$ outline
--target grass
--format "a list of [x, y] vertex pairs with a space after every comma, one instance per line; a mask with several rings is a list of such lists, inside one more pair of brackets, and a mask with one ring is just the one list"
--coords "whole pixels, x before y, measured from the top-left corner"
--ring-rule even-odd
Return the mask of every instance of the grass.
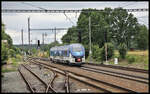
[[8, 72], [18, 71], [17, 70], [16, 68], [2, 68], [1, 72], [3, 73]]
[[[149, 59], [148, 50], [144, 51], [137, 50], [133, 51], [128, 51], [125, 59], [121, 59], [119, 56], [119, 53], [116, 49], [114, 52], [114, 56], [111, 60], [107, 61], [110, 63], [108, 64], [115, 65], [114, 62], [114, 58], [118, 58], [118, 64], [117, 65], [129, 67], [131, 67], [143, 69], [149, 70], [149, 60], [148, 62]], [[87, 58], [86, 61], [89, 61], [89, 58]], [[134, 58], [135, 58], [134, 60], [130, 60]], [[99, 63], [101, 62], [97, 62], [95, 63]], [[95, 61], [94, 59], [93, 61]]]
[[90, 56], [88, 56], [86, 60], [85, 58], [85, 62], [93, 62], [97, 64], [99, 64], [103, 62], [97, 61], [91, 57], [91, 61], [90, 58]]
[[[144, 69], [148, 70], [149, 69], [148, 64], [149, 66], [148, 58], [149, 60], [148, 54], [148, 50], [144, 51], [137, 50], [135, 51], [128, 51], [126, 57], [126, 59], [122, 60], [120, 58], [119, 63], [118, 65], [130, 67], [141, 68], [139, 69]], [[118, 51], [115, 51], [115, 55], [118, 56], [119, 56], [119, 55]], [[134, 59], [131, 63], [130, 60], [133, 58], [135, 58], [135, 61]], [[131, 58], [130, 59], [129, 59], [128, 57], [129, 57]]]
[[2, 72], [5, 73], [3, 72], [8, 72], [17, 71], [19, 64], [22, 64], [20, 63], [24, 61], [22, 61], [22, 56], [20, 55], [16, 55], [16, 59], [15, 57], [11, 57], [10, 59], [10, 56], [7, 62], [7, 65], [3, 65], [2, 68]]

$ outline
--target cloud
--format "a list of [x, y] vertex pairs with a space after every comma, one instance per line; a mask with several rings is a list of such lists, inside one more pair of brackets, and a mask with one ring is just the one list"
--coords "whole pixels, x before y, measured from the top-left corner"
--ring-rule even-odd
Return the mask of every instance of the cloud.
[[[8, 29], [6, 29], [5, 31], [9, 36], [10, 34], [10, 36], [12, 39], [13, 40], [13, 44], [22, 44], [21, 35], [21, 31], [19, 32], [14, 30]], [[23, 35], [24, 43], [25, 45], [28, 41], [27, 38], [28, 38], [27, 34], [24, 33]]]
[[[63, 13], [2, 13], [2, 21], [5, 25], [6, 23], [6, 32], [11, 36], [13, 40], [13, 44], [21, 44], [21, 29], [25, 30], [24, 31], [24, 43], [27, 44], [28, 42], [28, 17], [30, 17], [30, 24], [32, 29], [43, 28], [67, 28], [72, 27], [73, 25], [66, 17]], [[103, 9], [106, 7], [108, 7], [115, 8], [124, 6], [124, 8], [129, 8], [127, 9], [136, 8], [149, 8], [148, 6], [148, 2], [140, 2], [136, 1], [132, 2], [127, 2], [129, 1], [123, 2], [100, 2], [96, 1], [98, 2], [24, 2], [27, 3], [34, 5], [34, 7], [27, 4], [23, 4], [22, 2], [2, 2], [2, 9], [39, 9], [36, 7], [40, 7], [48, 9], [53, 9], [51, 10], [58, 9], [77, 9], [90, 8]], [[44, 31], [40, 31], [36, 30], [38, 31], [31, 31], [31, 37], [32, 43], [37, 43], [37, 40], [41, 40], [42, 43], [42, 33], [47, 33], [47, 37], [45, 37], [45, 43], [49, 43], [54, 41], [54, 32], [48, 31], [50, 30]], [[138, 18], [139, 23], [146, 24], [148, 28], [148, 24], [149, 22], [148, 19], [148, 13], [150, 12], [132, 12], [132, 14], [136, 17], [140, 17], [146, 15], [146, 17], [144, 18]], [[80, 14], [81, 13], [65, 13], [71, 20], [76, 26], [76, 23]], [[57, 33], [57, 39], [60, 43], [61, 41], [61, 37], [68, 31], [60, 31], [60, 33]]]

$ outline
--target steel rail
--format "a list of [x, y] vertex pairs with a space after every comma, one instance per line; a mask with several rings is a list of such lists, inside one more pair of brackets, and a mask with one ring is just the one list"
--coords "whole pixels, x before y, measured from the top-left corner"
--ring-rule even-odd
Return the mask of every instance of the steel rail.
[[144, 69], [133, 68], [129, 67], [117, 66], [119, 65], [115, 66], [117, 65], [107, 65], [101, 64], [89, 63], [85, 62], [84, 64], [93, 65], [99, 66], [112, 68], [115, 69], [119, 69], [129, 71], [139, 72], [144, 73], [149, 73], [149, 71]]
[[20, 66], [21, 68], [21, 64], [18, 69], [18, 70], [21, 75], [21, 76], [29, 88], [32, 93], [36, 93], [35, 92], [32, 88], [31, 84], [27, 81], [24, 75], [21, 71]]
[[[88, 83], [88, 82], [75, 77], [71, 76], [68, 76], [71, 78], [79, 81], [89, 85], [98, 89], [100, 89], [106, 92], [112, 93], [111, 92], [111, 91], [105, 89], [92, 84]], [[58, 73], [59, 73], [63, 75], [65, 75], [65, 71], [61, 70], [61, 71], [54, 70], [55, 71]], [[49, 68], [51, 67], [50, 66], [43, 64], [42, 65], [46, 68], [52, 70], [54, 69]], [[41, 63], [37, 63], [36, 61], [36, 63], [32, 61], [29, 62], [36, 64], [40, 64]], [[54, 67], [52, 68], [56, 68], [57, 67]], [[59, 70], [60, 70], [61, 69], [59, 69]], [[58, 68], [57, 68], [57, 69], [58, 69]]]
[[[109, 74], [105, 72], [115, 73], [115, 74], [123, 75], [123, 76], [116, 76], [116, 75], [114, 75], [114, 76], [116, 76], [116, 77], [125, 78], [125, 79], [133, 80], [133, 81], [138, 81], [138, 82], [145, 83], [145, 84], [148, 84], [149, 82], [147, 82], [150, 79], [145, 77], [147, 77], [135, 76], [135, 75], [129, 75], [129, 74], [125, 74], [125, 73], [119, 73], [119, 72], [115, 72], [115, 71], [108, 71], [108, 70], [98, 69], [98, 68], [91, 68], [92, 67], [84, 66], [84, 64], [82, 65], [82, 67], [79, 67], [85, 70], [90, 70], [90, 71], [93, 71], [98, 73], [103, 73], [104, 74], [110, 75], [113, 76], [113, 75]], [[37, 58], [41, 60], [46, 61], [49, 60], [49, 59], [46, 58]], [[136, 80], [136, 79], [134, 79], [134, 78], [137, 78], [137, 79], [143, 79], [143, 80], [147, 80], [147, 81]], [[141, 72], [139, 69], [135, 69], [138, 70], [138, 73], [139, 71]], [[128, 76], [128, 77], [123, 77], [123, 76]], [[119, 69], [122, 68], [122, 67], [119, 66], [120, 67]], [[143, 73], [143, 70], [142, 70], [142, 73]], [[132, 77], [132, 78], [129, 78], [129, 77]], [[109, 67], [109, 65], [107, 65]], [[116, 66], [114, 66], [115, 68]], [[129, 68], [131, 70], [131, 68]], [[103, 64], [102, 67], [103, 67]], [[91, 70], [94, 69], [94, 70]], [[125, 70], [128, 71], [128, 70]], [[133, 77], [135, 77], [133, 78]], [[118, 67], [118, 66], [117, 67]], [[87, 69], [88, 68], [88, 69]], [[144, 70], [145, 71], [145, 70]]]
[[[118, 89], [130, 92], [137, 92], [126, 88], [125, 88], [115, 85], [109, 83], [99, 80], [95, 79], [91, 77], [86, 76], [79, 74], [69, 71], [69, 73], [71, 73], [81, 77], [84, 77], [92, 80], [106, 85], [116, 88], [118, 88]], [[37, 62], [41, 64], [43, 64], [47, 66], [52, 66], [50, 67], [56, 68], [60, 70], [62, 70], [58, 68], [45, 63], [40, 63], [42, 62], [36, 61], [34, 59], [34, 64], [36, 62], [37, 64]], [[112, 91], [108, 91], [106, 92], [110, 92]]]
[[[48, 84], [42, 80], [39, 76], [34, 73], [34, 72], [27, 68], [27, 64], [26, 66], [24, 65], [25, 68], [29, 71], [35, 76], [43, 83], [45, 84], [46, 87], [47, 85], [45, 92], [48, 93], [49, 87], [51, 89], [53, 93], [57, 93], [58, 92], [54, 89], [53, 89], [51, 85], [56, 76], [55, 72], [54, 75], [54, 77], [52, 79], [49, 84]], [[29, 65], [28, 67], [30, 67]]]
[[[144, 73], [149, 73], [149, 71], [148, 70], [136, 68], [126, 67], [116, 65], [112, 65], [98, 64], [94, 63], [84, 62], [83, 65], [84, 67], [84, 64], [93, 65], [98, 66], [107, 67], [115, 69], [119, 69], [129, 71], [139, 72]], [[40, 58], [30, 57], [30, 58], [43, 60], [44, 61], [49, 61], [49, 59], [47, 58]]]
[[[130, 75], [121, 73], [109, 71], [98, 69], [96, 70], [95, 68], [81, 67], [80, 66], [81, 69], [95, 72], [104, 74], [117, 77], [121, 78], [135, 81], [140, 82], [146, 84], [150, 83], [148, 81], [148, 78], [142, 78], [144, 77]], [[136, 78], [146, 79], [147, 81], [137, 80]], [[111, 74], [112, 73], [114, 74]], [[117, 74], [117, 75], [116, 76], [116, 74]], [[131, 79], [131, 77], [132, 77], [132, 78]], [[134, 78], [133, 79], [133, 77], [134, 77]]]
[[56, 74], [57, 73], [53, 72], [54, 75], [52, 79], [48, 85], [46, 91], [44, 92], [48, 93], [49, 88], [54, 92], [52, 93], [57, 93], [55, 89], [52, 87], [52, 84], [56, 76]]
[[32, 69], [27, 68], [27, 66], [23, 64], [21, 65], [25, 68], [31, 73], [40, 81], [45, 85], [45, 88], [49, 85], [43, 81], [39, 76], [32, 71], [30, 70]]

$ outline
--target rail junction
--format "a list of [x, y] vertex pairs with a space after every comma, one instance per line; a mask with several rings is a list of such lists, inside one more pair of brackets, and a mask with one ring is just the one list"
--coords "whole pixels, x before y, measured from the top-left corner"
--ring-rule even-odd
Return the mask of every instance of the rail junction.
[[[68, 93], [75, 92], [107, 92], [105, 93], [115, 92], [119, 93], [122, 92], [139, 93], [144, 92], [148, 92], [149, 85], [148, 71], [141, 69], [129, 68], [117, 66], [109, 65], [97, 65], [89, 63], [84, 64], [79, 67], [75, 66], [69, 66], [65, 64], [56, 63], [52, 63], [49, 59], [45, 58], [37, 58], [29, 57], [26, 62], [28, 62], [28, 64], [20, 65], [19, 70], [23, 78], [32, 92], [46, 92], [44, 93], [53, 92], [53, 93], [62, 92]], [[30, 67], [32, 66], [36, 66], [35, 67], [41, 70], [51, 71], [51, 75], [49, 80], [45, 81], [44, 81], [42, 77], [38, 76], [41, 72], [34, 73], [34, 68]], [[26, 78], [30, 79], [29, 78], [24, 72], [23, 74], [23, 70], [27, 71], [33, 76], [37, 78], [42, 85], [33, 87], [32, 83], [35, 81], [31, 82], [31, 80], [27, 80]], [[61, 79], [61, 83], [57, 83], [60, 81], [58, 81], [59, 77]], [[34, 89], [36, 88], [41, 88], [39, 89]], [[32, 77], [32, 79], [35, 79], [35, 78]], [[40, 90], [38, 91], [35, 90]]]

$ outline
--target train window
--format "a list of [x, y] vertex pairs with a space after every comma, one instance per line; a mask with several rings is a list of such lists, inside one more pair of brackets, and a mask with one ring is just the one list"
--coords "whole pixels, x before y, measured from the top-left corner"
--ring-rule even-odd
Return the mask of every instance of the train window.
[[59, 51], [59, 56], [62, 56], [62, 51]]
[[82, 51], [82, 47], [81, 46], [79, 47], [80, 46], [76, 46], [72, 48], [73, 53], [74, 52], [78, 52]]
[[65, 52], [63, 50], [63, 56], [65, 56]]
[[59, 52], [57, 50], [56, 55], [57, 56], [59, 56]]
[[67, 51], [64, 51], [64, 55], [66, 58], [67, 54]]
[[56, 56], [57, 52], [55, 50], [54, 52], [54, 56]]
[[52, 52], [51, 50], [50, 55], [53, 56], [53, 51]]

